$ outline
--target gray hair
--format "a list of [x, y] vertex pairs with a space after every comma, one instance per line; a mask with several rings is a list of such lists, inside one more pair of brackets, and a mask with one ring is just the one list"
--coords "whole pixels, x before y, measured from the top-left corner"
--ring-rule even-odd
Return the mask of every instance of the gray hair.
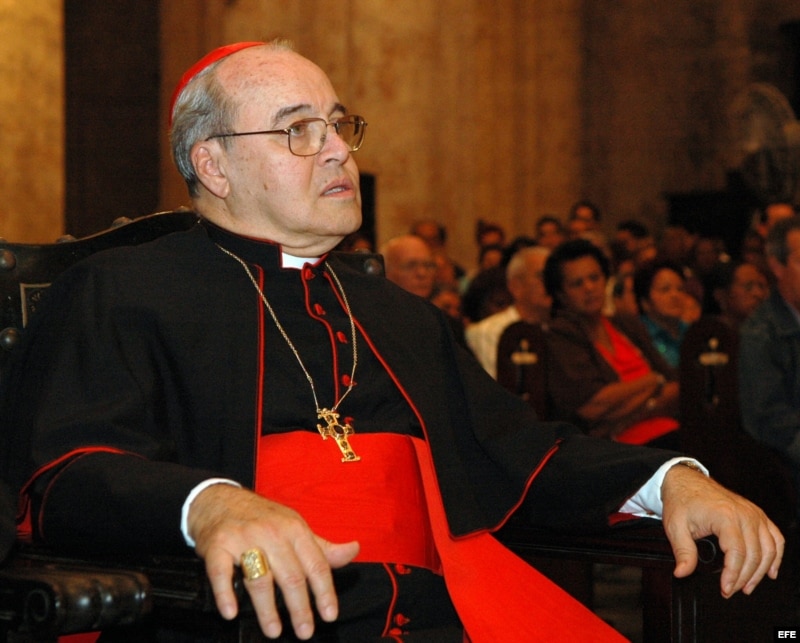
[[546, 258], [550, 255], [550, 249], [543, 246], [536, 245], [522, 248], [515, 253], [510, 260], [506, 268], [506, 280], [507, 282], [524, 275], [527, 269], [527, 257], [533, 255], [540, 255]]
[[[173, 109], [170, 136], [172, 154], [175, 165], [186, 182], [191, 197], [197, 196], [199, 180], [191, 159], [191, 149], [197, 143], [215, 134], [231, 132], [239, 107], [219, 83], [215, 72], [224, 57], [205, 68], [192, 78], [177, 98]], [[263, 45], [275, 51], [293, 51], [293, 46], [289, 41], [278, 39]], [[221, 138], [221, 144], [226, 148], [229, 143], [226, 138]]]

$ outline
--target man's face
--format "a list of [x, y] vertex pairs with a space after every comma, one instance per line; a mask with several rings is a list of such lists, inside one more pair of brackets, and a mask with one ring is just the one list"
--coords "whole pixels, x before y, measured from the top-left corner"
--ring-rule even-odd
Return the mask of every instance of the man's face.
[[593, 256], [586, 256], [564, 263], [562, 269], [563, 278], [561, 291], [558, 296], [564, 308], [590, 318], [600, 316], [605, 300], [606, 278], [598, 261]]
[[[290, 152], [286, 134], [265, 134], [228, 138], [226, 151], [218, 138], [213, 140], [219, 147], [219, 167], [226, 180], [217, 194], [224, 202], [220, 217], [211, 219], [238, 232], [272, 240], [282, 244], [285, 251], [298, 256], [316, 256], [334, 247], [344, 236], [358, 228], [361, 220], [361, 201], [357, 166], [344, 142], [330, 126], [322, 150], [317, 156], [299, 157]], [[329, 121], [345, 116], [345, 111], [325, 74], [313, 63], [293, 52], [269, 50], [258, 47], [242, 51], [221, 62], [217, 70], [219, 82], [239, 107], [232, 131], [239, 132], [280, 129], [306, 118], [321, 118]]]
[[572, 219], [582, 221], [587, 227], [587, 229], [596, 229], [598, 226], [594, 211], [588, 206], [579, 206], [573, 214]]
[[521, 276], [518, 284], [509, 284], [516, 302], [522, 304], [525, 308], [537, 310], [541, 313], [549, 311], [552, 302], [545, 288], [543, 280], [543, 271], [547, 258], [546, 254], [532, 253], [526, 256], [525, 271]]
[[576, 217], [567, 222], [567, 235], [569, 239], [577, 239], [584, 233], [590, 230], [591, 228], [590, 224], [584, 219]]
[[737, 269], [727, 294], [726, 305], [728, 313], [737, 319], [744, 320], [765, 300], [769, 293], [769, 288], [766, 276], [754, 266], [749, 264], [742, 264]]
[[409, 235], [396, 242], [385, 257], [386, 267], [386, 277], [404, 289], [423, 298], [429, 297], [433, 289], [435, 276], [436, 264], [432, 253], [429, 247], [422, 239]]
[[800, 230], [792, 230], [787, 234], [786, 243], [789, 254], [785, 265], [779, 263], [771, 257], [769, 259], [770, 265], [777, 279], [777, 287], [780, 293], [787, 302], [800, 312]]
[[457, 291], [448, 289], [442, 289], [436, 296], [431, 299], [432, 303], [445, 312], [450, 317], [456, 319], [461, 319], [461, 299]]
[[500, 231], [491, 229], [483, 232], [480, 237], [479, 242], [479, 247], [485, 247], [493, 245], [504, 245], [504, 235]]
[[553, 250], [565, 240], [565, 236], [556, 224], [551, 222], [545, 222], [540, 226], [537, 241], [540, 245]]

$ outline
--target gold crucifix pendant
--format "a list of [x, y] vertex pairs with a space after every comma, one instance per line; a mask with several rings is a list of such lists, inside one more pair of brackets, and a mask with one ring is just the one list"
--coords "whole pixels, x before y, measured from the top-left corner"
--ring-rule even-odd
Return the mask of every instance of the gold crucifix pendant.
[[360, 457], [355, 454], [350, 445], [347, 437], [355, 432], [352, 426], [347, 421], [343, 426], [339, 421], [340, 414], [334, 410], [324, 409], [318, 409], [318, 418], [324, 420], [328, 426], [323, 426], [317, 423], [317, 428], [323, 439], [331, 437], [335, 440], [342, 454], [342, 462], [350, 462], [359, 461]]

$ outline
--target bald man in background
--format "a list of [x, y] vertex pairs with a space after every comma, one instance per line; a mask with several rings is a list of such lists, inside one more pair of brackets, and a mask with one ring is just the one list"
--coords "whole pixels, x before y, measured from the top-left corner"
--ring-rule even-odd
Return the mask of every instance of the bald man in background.
[[433, 253], [428, 244], [422, 239], [415, 235], [408, 234], [392, 238], [379, 249], [385, 260], [385, 273], [387, 278], [405, 290], [426, 299], [431, 295], [434, 285], [436, 264]]

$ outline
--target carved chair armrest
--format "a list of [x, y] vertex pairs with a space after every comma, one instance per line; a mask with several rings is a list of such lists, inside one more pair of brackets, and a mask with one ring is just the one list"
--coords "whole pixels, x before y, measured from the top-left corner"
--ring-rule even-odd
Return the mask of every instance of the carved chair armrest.
[[[186, 621], [203, 628], [204, 619], [219, 620], [202, 561], [192, 556], [145, 556], [134, 558], [94, 559], [88, 560], [55, 553], [39, 546], [21, 544], [0, 570], [0, 624], [7, 631], [30, 634], [41, 640], [55, 639], [59, 635], [138, 623], [147, 618], [166, 618], [173, 622]], [[240, 576], [236, 576], [235, 589], [245, 614], [250, 610]]]
[[[719, 575], [724, 557], [715, 537], [697, 539], [699, 559], [697, 570], [687, 578], [677, 579], [671, 574], [675, 563], [672, 551], [661, 524], [651, 520], [637, 521], [616, 526], [598, 534], [568, 535], [511, 524], [498, 533], [499, 539], [524, 559], [537, 566], [576, 597], [591, 606], [592, 597], [590, 568], [597, 563], [641, 568], [642, 589], [642, 638], [650, 643], [683, 642], [726, 639], [717, 637], [718, 622], [710, 614], [725, 614], [720, 610]], [[576, 571], [576, 566], [582, 566], [584, 572]]]
[[[675, 563], [672, 551], [661, 524], [651, 520], [641, 520], [613, 527], [601, 533], [580, 535], [558, 533], [541, 529], [511, 524], [498, 533], [499, 540], [522, 557], [531, 556], [576, 560], [598, 563], [672, 569]], [[698, 571], [704, 573], [716, 572], [722, 569], [723, 556], [715, 536], [696, 540], [699, 558]]]
[[[219, 626], [219, 619], [202, 560], [192, 556], [162, 556], [120, 557], [88, 560], [56, 553], [39, 546], [20, 544], [0, 570], [0, 630], [30, 635], [36, 640], [54, 640], [60, 635], [134, 624], [153, 618], [203, 631], [213, 621]], [[675, 561], [661, 526], [644, 521], [635, 525], [612, 528], [601, 534], [570, 536], [512, 524], [504, 528], [498, 538], [523, 558], [550, 558], [635, 566], [660, 570], [668, 575]], [[700, 574], [721, 569], [722, 555], [714, 537], [697, 540], [701, 559]], [[251, 608], [241, 578], [237, 576], [234, 585], [244, 615], [251, 613]]]

